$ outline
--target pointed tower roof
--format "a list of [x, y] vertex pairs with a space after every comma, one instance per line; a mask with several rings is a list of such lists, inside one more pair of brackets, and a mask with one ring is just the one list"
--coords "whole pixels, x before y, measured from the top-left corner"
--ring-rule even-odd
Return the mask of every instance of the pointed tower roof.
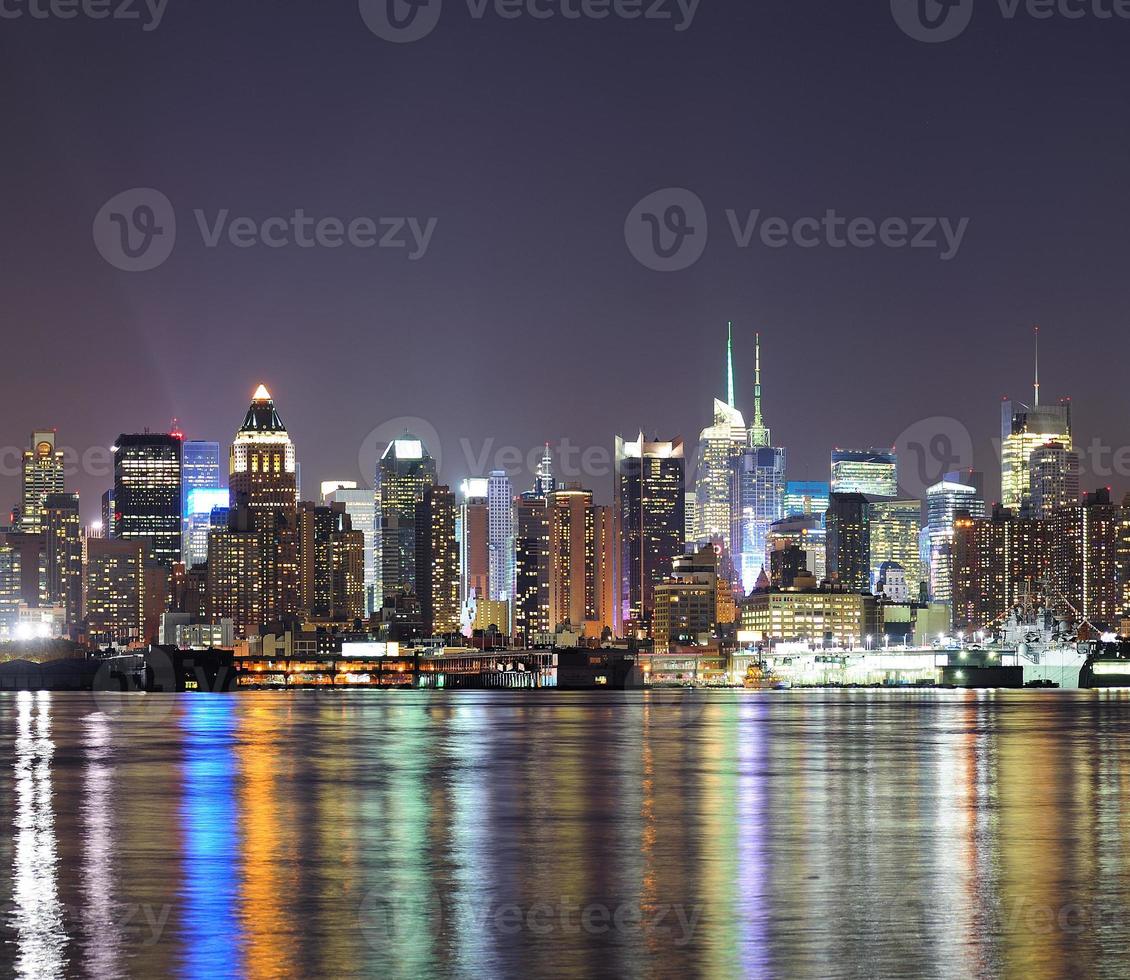
[[240, 431], [260, 433], [272, 432], [285, 433], [286, 428], [276, 410], [270, 394], [264, 385], [260, 384], [256, 390]]
[[755, 447], [771, 445], [771, 432], [764, 424], [761, 405], [761, 376], [760, 353], [760, 336], [758, 332], [755, 336], [755, 358], [754, 415], [753, 422], [750, 428], [750, 445]]

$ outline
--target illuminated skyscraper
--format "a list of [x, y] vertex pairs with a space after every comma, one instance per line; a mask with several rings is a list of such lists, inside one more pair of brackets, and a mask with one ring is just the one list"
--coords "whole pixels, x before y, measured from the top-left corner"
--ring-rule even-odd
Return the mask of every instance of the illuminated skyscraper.
[[790, 481], [786, 483], [783, 509], [785, 517], [817, 514], [822, 518], [828, 507], [830, 488], [829, 483], [817, 481]]
[[374, 612], [381, 602], [377, 594], [376, 531], [376, 509], [373, 491], [359, 487], [355, 481], [328, 481], [322, 483], [321, 488], [323, 503], [330, 505], [337, 503], [343, 504], [350, 517], [353, 530], [361, 533], [364, 538], [364, 586], [366, 615]]
[[[225, 482], [222, 478], [220, 460], [220, 446], [218, 442], [195, 440], [188, 440], [182, 442], [182, 511], [184, 539], [182, 543], [182, 552], [188, 565], [191, 547], [189, 522], [192, 515], [188, 500], [190, 492], [195, 489], [211, 489], [222, 488]], [[198, 551], [196, 556], [202, 564], [205, 559], [205, 555]], [[206, 536], [203, 542], [203, 549], [206, 554]]]
[[838, 493], [832, 492], [826, 518], [826, 565], [828, 577], [839, 586], [854, 592], [869, 592], [871, 583], [870, 536], [870, 509], [866, 496], [858, 493]]
[[935, 602], [948, 603], [953, 600], [953, 586], [952, 582], [954, 523], [957, 514], [962, 511], [976, 521], [986, 518], [986, 505], [975, 477], [970, 477], [971, 482], [965, 482], [962, 474], [947, 474], [947, 479], [927, 489], [927, 527], [930, 596]]
[[747, 433], [742, 413], [735, 408], [731, 325], [729, 329], [727, 347], [727, 402], [715, 398], [712, 425], [701, 430], [696, 471], [693, 536], [687, 539], [701, 544], [714, 540], [723, 540], [728, 551], [733, 551], [732, 535], [734, 518], [733, 495], [733, 470], [735, 461], [747, 444]]
[[948, 592], [945, 601], [951, 602], [954, 630], [970, 633], [996, 626], [1010, 610], [1030, 597], [1043, 596], [1046, 573], [1047, 523], [1027, 517], [1017, 517], [1012, 511], [996, 506], [990, 519], [984, 516], [982, 503], [981, 517], [960, 509], [952, 520], [952, 532], [945, 551], [951, 557], [952, 569], [946, 576]]
[[85, 543], [86, 548], [83, 605], [89, 638], [94, 644], [123, 646], [143, 641], [144, 633], [145, 601], [145, 560], [144, 541], [137, 539], [110, 540], [89, 538]]
[[826, 549], [825, 514], [789, 515], [773, 523], [770, 528], [767, 541], [770, 560], [775, 551], [786, 550], [795, 547], [804, 553], [806, 569], [819, 583], [826, 578]]
[[856, 493], [894, 498], [898, 496], [897, 457], [894, 450], [871, 449], [867, 450], [832, 450], [830, 492], [843, 494]]
[[182, 537], [181, 440], [174, 434], [120, 434], [114, 448], [114, 538], [120, 540], [143, 540], [147, 542], [147, 554], [168, 569], [182, 559]]
[[249, 507], [244, 503], [230, 511], [228, 524], [214, 529], [209, 533], [206, 584], [206, 608], [211, 622], [217, 623], [226, 618], [232, 620], [237, 634], [246, 636], [265, 623], [263, 575], [267, 565], [263, 556], [264, 535], [254, 529]]
[[646, 442], [641, 431], [637, 441], [628, 442], [617, 436], [615, 447], [615, 496], [620, 540], [621, 620], [628, 630], [649, 630], [654, 604], [654, 588], [671, 574], [674, 558], [683, 552], [685, 524], [685, 462], [683, 440]]
[[553, 475], [553, 460], [550, 446], [547, 442], [544, 447], [543, 456], [537, 467], [535, 483], [535, 493], [546, 497], [556, 489], [556, 481]]
[[231, 448], [229, 468], [229, 484], [233, 508], [246, 508], [251, 530], [261, 534], [260, 553], [262, 565], [262, 622], [271, 623], [293, 617], [299, 609], [299, 590], [295, 448], [266, 388], [260, 384]]
[[923, 570], [919, 544], [922, 521], [922, 502], [916, 499], [874, 500], [870, 503], [870, 533], [869, 546], [872, 590], [879, 579], [884, 565], [893, 563], [901, 567], [912, 598], [917, 601], [926, 577]]
[[455, 531], [456, 515], [456, 497], [448, 486], [434, 485], [426, 488], [422, 499], [417, 507], [416, 570], [417, 589], [425, 635], [432, 636], [454, 633], [460, 629], [459, 573], [459, 549]]
[[535, 490], [522, 494], [514, 500], [515, 538], [515, 582], [513, 604], [513, 632], [518, 641], [528, 645], [539, 635], [550, 632], [549, 588], [550, 584], [549, 538], [550, 530], [548, 499]]
[[[490, 599], [511, 602], [514, 594], [514, 554], [515, 518], [513, 508], [513, 486], [505, 471], [492, 471], [487, 482], [488, 542]], [[538, 476], [535, 482], [535, 493], [545, 497], [554, 487], [550, 457], [547, 445], [546, 454], [538, 468]]]
[[485, 600], [491, 597], [489, 585], [490, 570], [489, 523], [489, 480], [481, 478], [465, 479], [460, 487], [461, 504], [459, 518], [461, 601], [466, 604], [473, 600]]
[[1059, 509], [1076, 505], [1080, 498], [1080, 458], [1077, 452], [1067, 450], [1061, 443], [1053, 441], [1034, 449], [1029, 458], [1029, 504], [1031, 516], [1042, 519], [1048, 519]]
[[29, 533], [39, 533], [42, 529], [42, 517], [45, 498], [48, 494], [64, 493], [65, 487], [63, 451], [56, 449], [56, 435], [54, 430], [38, 430], [32, 433], [30, 448], [23, 453], [22, 479], [22, 498], [20, 530]]
[[377, 466], [376, 477], [376, 496], [383, 599], [383, 605], [392, 606], [397, 595], [402, 592], [416, 592], [416, 510], [427, 489], [438, 481], [436, 463], [421, 439], [408, 432], [389, 443]]
[[183, 561], [187, 568], [206, 564], [207, 559], [208, 537], [213, 525], [213, 510], [218, 507], [225, 509], [230, 507], [229, 492], [226, 488], [211, 487], [207, 488], [200, 487], [189, 490], [186, 496], [186, 508], [183, 519], [185, 531], [183, 545]]
[[1112, 503], [1110, 491], [1104, 489], [1086, 495], [1080, 502], [1057, 511], [1050, 521], [1049, 572], [1053, 590], [1052, 601], [1064, 612], [1073, 612], [1101, 629], [1117, 629], [1123, 608], [1117, 573], [1121, 510]]
[[747, 593], [753, 589], [760, 575], [768, 566], [768, 537], [770, 526], [783, 516], [786, 485], [786, 450], [771, 445], [771, 431], [764, 423], [761, 406], [760, 340], [757, 334], [754, 409], [754, 419], [748, 433], [748, 444], [734, 460], [732, 491], [734, 506], [732, 541], [735, 563], [739, 567], [743, 590]]
[[550, 626], [554, 629], [568, 623], [572, 629], [598, 635], [604, 626], [613, 627], [610, 608], [603, 605], [609, 594], [604, 586], [609, 566], [606, 550], [611, 543], [608, 533], [610, 520], [605, 514], [607, 509], [594, 506], [592, 492], [572, 484], [557, 489], [548, 499], [549, 523]]
[[78, 493], [51, 493], [45, 497], [42, 514], [42, 530], [45, 540], [45, 564], [47, 580], [47, 600], [50, 604], [64, 606], [66, 625], [77, 628], [82, 618], [82, 534]]
[[1034, 387], [1034, 400], [1031, 406], [1007, 400], [1002, 404], [1001, 456], [1002, 506], [1018, 513], [1027, 512], [1031, 505], [1031, 458], [1035, 449], [1055, 441], [1068, 453], [1073, 449], [1070, 400], [1064, 399], [1057, 405], [1042, 405], [1040, 399], [1038, 327], [1036, 333], [1036, 367]]

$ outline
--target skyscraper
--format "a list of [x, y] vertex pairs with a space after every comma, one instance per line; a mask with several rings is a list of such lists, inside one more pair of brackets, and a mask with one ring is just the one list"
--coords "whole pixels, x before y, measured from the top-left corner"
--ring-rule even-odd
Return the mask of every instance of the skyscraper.
[[90, 538], [85, 541], [86, 550], [83, 605], [89, 638], [93, 643], [122, 646], [141, 642], [145, 634], [145, 542], [139, 539], [123, 539], [111, 540]]
[[811, 481], [795, 481], [790, 480], [786, 484], [783, 508], [785, 517], [817, 514], [822, 518], [828, 507], [830, 488], [829, 482]]
[[143, 540], [147, 542], [147, 553], [167, 569], [182, 559], [182, 533], [181, 440], [174, 434], [120, 434], [114, 447], [113, 538], [120, 540]]
[[1040, 399], [1038, 327], [1036, 333], [1036, 367], [1034, 387], [1034, 400], [1032, 405], [1007, 400], [1002, 404], [1001, 491], [1001, 505], [1019, 514], [1030, 508], [1032, 480], [1030, 468], [1032, 454], [1037, 448], [1056, 441], [1067, 453], [1073, 449], [1070, 400], [1064, 399], [1057, 405], [1042, 405]]
[[832, 450], [830, 492], [844, 494], [857, 493], [894, 498], [898, 496], [897, 455], [893, 450], [872, 449], [865, 450]]
[[685, 462], [683, 441], [646, 441], [641, 431], [637, 440], [629, 442], [617, 436], [615, 447], [615, 496], [621, 555], [620, 565], [622, 621], [629, 630], [648, 630], [654, 603], [654, 588], [671, 574], [674, 558], [684, 551]]
[[266, 388], [261, 384], [256, 391], [243, 423], [236, 435], [230, 452], [229, 480], [232, 508], [246, 511], [249, 529], [260, 535], [260, 546], [262, 601], [262, 623], [281, 621], [295, 615], [299, 607], [299, 591], [295, 448]]
[[783, 516], [786, 484], [786, 449], [772, 446], [770, 429], [765, 426], [762, 414], [761, 387], [760, 334], [755, 337], [756, 352], [755, 373], [754, 418], [748, 432], [748, 443], [733, 461], [732, 491], [734, 507], [732, 540], [735, 563], [739, 567], [743, 590], [747, 593], [753, 589], [761, 573], [768, 565], [768, 535], [771, 524]]
[[536, 636], [550, 631], [550, 602], [549, 521], [548, 498], [538, 493], [536, 489], [522, 494], [514, 499], [515, 538], [515, 564], [513, 608], [513, 633], [519, 642], [529, 645]]
[[549, 523], [550, 625], [554, 630], [567, 623], [575, 630], [582, 630], [589, 624], [602, 624], [600, 576], [602, 563], [599, 548], [597, 509], [594, 505], [592, 492], [575, 485], [567, 485], [556, 490], [548, 497]]
[[203, 565], [207, 562], [208, 536], [213, 526], [212, 513], [217, 507], [226, 509], [230, 507], [229, 490], [225, 488], [209, 487], [198, 487], [188, 491], [186, 495], [186, 507], [183, 518], [184, 534], [182, 558], [188, 570], [195, 566]]
[[747, 444], [747, 433], [742, 413], [735, 408], [732, 348], [732, 325], [729, 326], [727, 346], [727, 401], [714, 400], [712, 425], [702, 430], [700, 437], [696, 473], [693, 537], [687, 539], [702, 544], [712, 540], [723, 540], [728, 551], [733, 551], [732, 537], [734, 516], [733, 497], [733, 463]]
[[879, 579], [883, 564], [894, 563], [902, 568], [911, 597], [917, 601], [926, 577], [923, 571], [919, 543], [922, 521], [922, 501], [915, 499], [872, 500], [870, 504], [870, 535], [869, 544], [872, 590]]
[[[511, 602], [514, 592], [514, 554], [515, 518], [513, 508], [513, 486], [505, 471], [492, 471], [487, 481], [488, 546], [490, 599]], [[538, 476], [535, 482], [535, 492], [544, 497], [553, 489], [552, 463], [546, 446], [546, 454], [538, 468]]]
[[32, 433], [30, 447], [23, 454], [22, 479], [22, 498], [20, 530], [30, 533], [39, 533], [42, 529], [42, 517], [45, 498], [48, 494], [65, 492], [65, 483], [63, 451], [56, 449], [56, 434], [54, 430], [38, 430]]
[[[182, 441], [182, 504], [183, 534], [182, 551], [187, 565], [192, 548], [190, 540], [190, 525], [192, 514], [188, 499], [191, 492], [196, 489], [216, 490], [225, 487], [221, 474], [219, 442], [195, 440]], [[206, 558], [206, 536], [202, 543], [204, 552], [197, 551], [195, 556], [201, 564]]]
[[373, 491], [359, 487], [355, 481], [328, 481], [322, 483], [321, 488], [323, 503], [330, 505], [337, 503], [343, 504], [350, 517], [353, 530], [362, 533], [364, 540], [364, 578], [365, 614], [372, 614], [380, 604], [380, 598], [377, 593], [376, 530], [376, 508]]
[[840, 493], [832, 492], [826, 518], [826, 567], [829, 578], [842, 587], [854, 592], [869, 592], [871, 580], [870, 537], [870, 510], [867, 498], [861, 493]]
[[455, 531], [456, 515], [456, 497], [449, 487], [440, 485], [427, 486], [417, 508], [416, 567], [417, 590], [425, 635], [434, 636], [458, 632], [460, 625], [459, 576], [459, 549]]
[[460, 598], [465, 604], [473, 599], [490, 599], [490, 519], [488, 509], [489, 484], [487, 480], [477, 477], [462, 482], [459, 486], [459, 494], [463, 501], [459, 508], [459, 579], [462, 584]]
[[45, 541], [45, 564], [47, 580], [47, 600], [50, 604], [64, 606], [66, 625], [77, 628], [82, 618], [82, 534], [78, 493], [51, 493], [43, 501], [42, 524]]
[[1122, 598], [1117, 573], [1121, 517], [1120, 508], [1113, 504], [1109, 489], [1087, 494], [1080, 502], [1056, 511], [1050, 522], [1049, 570], [1053, 593], [1052, 600], [1064, 611], [1070, 611], [1100, 629], [1110, 630], [1117, 627], [1122, 609]]
[[1080, 498], [1080, 458], [1077, 452], [1069, 450], [1061, 443], [1053, 441], [1035, 448], [1029, 458], [1029, 497], [1028, 504], [1032, 516], [1041, 519], [1048, 519], [1059, 509], [1076, 505]]
[[407, 433], [389, 443], [377, 466], [375, 499], [377, 510], [383, 605], [391, 606], [399, 593], [416, 591], [416, 509], [428, 488], [437, 482], [437, 466], [421, 438]]
[[953, 598], [953, 586], [952, 582], [954, 526], [955, 516], [961, 511], [976, 521], [986, 518], [986, 505], [976, 479], [966, 483], [963, 474], [955, 473], [927, 489], [927, 531], [929, 567], [929, 589], [931, 598], [938, 603], [950, 603]]

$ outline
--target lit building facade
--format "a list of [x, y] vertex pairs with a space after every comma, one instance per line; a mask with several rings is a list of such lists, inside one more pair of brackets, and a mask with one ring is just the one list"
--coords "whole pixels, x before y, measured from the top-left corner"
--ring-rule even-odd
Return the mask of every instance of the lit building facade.
[[871, 449], [865, 450], [833, 450], [831, 456], [831, 474], [830, 493], [849, 494], [854, 493], [894, 498], [898, 496], [897, 455], [893, 450]]
[[870, 504], [870, 542], [869, 546], [873, 592], [881, 573], [881, 567], [886, 563], [895, 563], [903, 570], [911, 597], [917, 602], [926, 579], [920, 553], [920, 535], [922, 527], [922, 502], [916, 499], [872, 500]]
[[114, 447], [113, 538], [120, 540], [146, 540], [149, 555], [166, 568], [182, 560], [182, 532], [181, 439], [174, 434], [120, 434]]
[[842, 493], [832, 492], [826, 514], [826, 570], [829, 579], [838, 586], [852, 591], [869, 592], [871, 585], [870, 529], [870, 507], [867, 498], [862, 493]]
[[1040, 406], [1038, 398], [1033, 406], [1011, 401], [1003, 402], [1002, 409], [1001, 483], [1001, 505], [1018, 514], [1031, 509], [1031, 459], [1034, 452], [1049, 443], [1055, 442], [1067, 452], [1073, 451], [1070, 401], [1066, 400], [1055, 406]]
[[407, 433], [389, 443], [378, 464], [376, 474], [376, 494], [383, 605], [392, 606], [397, 595], [403, 592], [416, 592], [416, 510], [427, 489], [437, 483], [436, 462], [421, 439]]
[[1079, 454], [1054, 441], [1035, 448], [1029, 458], [1029, 493], [1028, 504], [1031, 516], [1041, 519], [1051, 518], [1056, 511], [1062, 508], [1075, 506], [1080, 500], [1080, 474], [1081, 464]]
[[424, 633], [430, 636], [454, 633], [460, 629], [460, 597], [459, 548], [456, 533], [456, 496], [448, 486], [433, 485], [426, 488], [417, 509], [418, 528], [416, 566], [417, 587]]
[[[488, 579], [489, 597], [497, 601], [512, 601], [514, 594], [515, 517], [513, 503], [514, 492], [511, 480], [504, 471], [492, 471], [487, 480], [488, 557], [489, 562]], [[537, 484], [552, 487], [553, 483], [549, 463], [543, 459]]]
[[741, 636], [751, 642], [763, 643], [780, 642], [806, 642], [844, 647], [865, 647], [868, 636], [875, 637], [882, 633], [882, 617], [877, 599], [871, 594], [825, 587], [820, 588], [769, 589], [753, 592], [742, 604], [740, 612]]
[[111, 540], [90, 538], [85, 541], [85, 567], [83, 605], [88, 638], [93, 644], [123, 646], [142, 642], [145, 635], [145, 550], [143, 541], [135, 539]]
[[186, 508], [183, 519], [184, 530], [183, 549], [183, 561], [187, 568], [203, 565], [207, 560], [208, 537], [213, 525], [213, 510], [217, 508], [226, 509], [230, 507], [229, 491], [225, 488], [211, 487], [190, 489], [186, 495]]
[[830, 492], [830, 483], [817, 481], [787, 481], [786, 485], [783, 505], [784, 517], [818, 515], [822, 518], [828, 507]]
[[261, 586], [261, 613], [263, 623], [272, 623], [294, 617], [299, 609], [299, 590], [296, 461], [295, 447], [267, 389], [260, 384], [231, 448], [229, 463], [229, 484], [232, 507], [245, 511], [250, 530], [260, 534]]
[[78, 493], [51, 493], [44, 498], [42, 513], [42, 533], [44, 537], [47, 603], [64, 608], [65, 622], [68, 627], [78, 627], [82, 618], [82, 580], [83, 542]]
[[43, 511], [47, 495], [64, 493], [65, 487], [65, 476], [63, 452], [56, 448], [56, 434], [54, 430], [37, 430], [31, 434], [30, 448], [24, 451], [22, 463], [22, 501], [20, 517], [20, 529], [28, 533], [39, 533], [42, 529]]
[[928, 552], [928, 576], [930, 596], [937, 603], [950, 603], [953, 599], [953, 561], [954, 524], [957, 513], [963, 513], [975, 520], [984, 520], [987, 513], [982, 491], [975, 482], [963, 482], [948, 478], [927, 489], [927, 517], [925, 541]]
[[[472, 601], [476, 602], [490, 598], [490, 559], [489, 480], [481, 478], [464, 480], [460, 488], [461, 503], [459, 522], [461, 599], [465, 605]], [[507, 499], [507, 511], [512, 514], [512, 502]]]
[[1052, 601], [1065, 603], [1070, 611], [1101, 629], [1113, 629], [1118, 626], [1123, 608], [1118, 572], [1119, 537], [1122, 518], [1121, 509], [1112, 503], [1110, 491], [1104, 489], [1086, 495], [1078, 504], [1058, 510], [1050, 520], [1049, 570], [1053, 593]]
[[550, 633], [550, 574], [549, 545], [550, 527], [548, 499], [535, 491], [521, 494], [514, 501], [515, 531], [515, 588], [513, 602], [513, 633], [519, 642], [529, 644], [536, 635]]
[[819, 514], [798, 515], [788, 516], [775, 522], [770, 527], [767, 541], [771, 563], [774, 552], [795, 547], [801, 550], [805, 555], [806, 570], [820, 583], [826, 578], [826, 537], [824, 511]]
[[621, 578], [621, 620], [626, 630], [643, 631], [649, 630], [654, 602], [654, 588], [671, 574], [674, 558], [683, 552], [685, 525], [685, 460], [682, 440], [646, 442], [641, 432], [638, 439], [629, 442], [617, 436], [615, 447], [615, 496], [621, 555], [619, 571]]
[[365, 488], [360, 488], [354, 481], [330, 481], [321, 483], [322, 501], [327, 505], [342, 504], [350, 518], [353, 530], [363, 535], [364, 584], [365, 610], [366, 615], [373, 613], [379, 604], [377, 585], [376, 539], [376, 506], [373, 492]]

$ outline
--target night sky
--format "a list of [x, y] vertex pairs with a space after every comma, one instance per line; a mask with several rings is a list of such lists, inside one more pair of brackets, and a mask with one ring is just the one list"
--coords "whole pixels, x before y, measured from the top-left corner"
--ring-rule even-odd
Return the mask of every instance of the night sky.
[[[754, 329], [763, 333], [765, 413], [776, 443], [788, 447], [790, 479], [825, 479], [831, 446], [891, 445], [909, 425], [939, 415], [969, 429], [995, 495], [1000, 398], [1031, 393], [1031, 324], [1042, 324], [1044, 399], [1073, 395], [1078, 443], [1127, 444], [1128, 195], [1130, 20], [1003, 18], [996, 2], [978, 1], [970, 28], [949, 43], [922, 44], [898, 29], [887, 0], [702, 0], [688, 30], [668, 20], [473, 18], [465, 0], [447, 0], [437, 29], [417, 43], [392, 44], [366, 29], [355, 1], [170, 0], [159, 28], [146, 32], [137, 21], [1, 19], [0, 292], [5, 350], [0, 446], [22, 448], [34, 426], [57, 426], [63, 447], [109, 446], [120, 431], [165, 430], [174, 414], [188, 437], [230, 441], [260, 380], [268, 385], [296, 443], [307, 498], [329, 477], [360, 479], [358, 453], [370, 432], [401, 416], [423, 418], [442, 436], [442, 477], [457, 483], [487, 446], [530, 449], [548, 440], [608, 451], [618, 430], [696, 439], [723, 387], [725, 321], [734, 320], [739, 407], [751, 414]], [[969, 218], [957, 257], [943, 262], [937, 250], [735, 247], [725, 209], [784, 216]], [[412, 262], [404, 249], [205, 247], [192, 211], [243, 216], [415, 217], [437, 221], [426, 255]], [[109, 198], [134, 187], [158, 188], [175, 206], [179, 238], [170, 259], [152, 272], [127, 273], [110, 266], [93, 246], [92, 222]], [[625, 219], [643, 196], [664, 187], [690, 188], [705, 202], [711, 233], [703, 258], [685, 270], [661, 274], [638, 263], [625, 243]], [[74, 476], [89, 519], [110, 477]], [[3, 510], [19, 498], [10, 452], [0, 487]], [[612, 479], [599, 473], [581, 478], [607, 501]]]

